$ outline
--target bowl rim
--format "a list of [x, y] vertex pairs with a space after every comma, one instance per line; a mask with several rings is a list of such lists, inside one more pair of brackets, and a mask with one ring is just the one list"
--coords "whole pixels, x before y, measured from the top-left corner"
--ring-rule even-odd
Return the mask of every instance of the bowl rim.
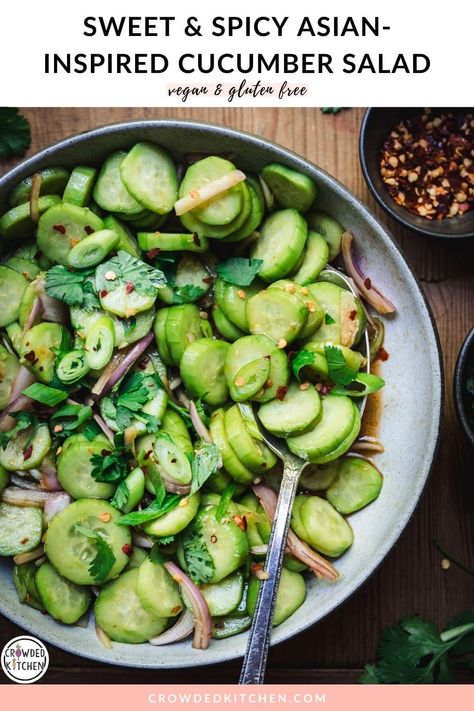
[[[126, 132], [134, 129], [175, 128], [194, 130], [206, 133], [210, 131], [235, 140], [249, 142], [258, 147], [266, 149], [293, 160], [303, 168], [307, 166], [327, 179], [363, 216], [376, 232], [382, 232], [404, 263], [411, 276], [427, 312], [434, 339], [439, 376], [439, 407], [435, 414], [432, 457], [424, 479], [420, 486], [418, 496], [410, 508], [405, 509], [400, 526], [393, 530], [365, 575], [351, 588], [349, 592], [322, 617], [302, 625], [297, 631], [288, 629], [271, 642], [272, 646], [296, 637], [327, 617], [348, 600], [365, 584], [399, 542], [421, 501], [436, 460], [440, 444], [441, 428], [445, 397], [445, 378], [440, 339], [431, 307], [417, 277], [410, 266], [401, 247], [397, 244], [389, 229], [380, 220], [360, 199], [336, 178], [303, 156], [275, 142], [248, 132], [222, 125], [185, 119], [141, 119], [104, 125], [69, 136], [35, 153], [0, 177], [0, 191], [14, 179], [21, 179], [35, 171], [36, 166], [58, 150], [76, 146], [92, 137], [98, 138], [107, 134]], [[147, 665], [130, 660], [117, 659], [109, 660], [93, 651], [80, 653], [69, 643], [55, 638], [54, 633], [47, 635], [42, 633], [43, 638], [51, 644], [77, 656], [117, 666], [160, 669], [183, 668], [195, 666], [197, 661], [191, 658], [178, 665]], [[241, 658], [244, 654], [238, 651], [227, 655], [221, 660], [199, 664], [204, 667]], [[13, 611], [7, 614], [2, 610], [3, 614], [19, 626], [23, 626], [22, 616]]]
[[407, 217], [402, 216], [392, 205], [393, 201], [388, 193], [382, 194], [375, 185], [370, 171], [368, 167], [367, 152], [365, 144], [368, 124], [373, 115], [378, 110], [378, 107], [372, 107], [366, 109], [361, 122], [359, 134], [359, 159], [365, 181], [370, 191], [378, 203], [391, 218], [404, 227], [420, 235], [443, 240], [454, 241], [472, 239], [474, 236], [474, 230], [468, 234], [440, 233], [430, 229], [428, 219], [426, 228], [420, 227], [410, 220], [410, 212], [406, 211]]
[[474, 430], [468, 421], [463, 401], [463, 396], [464, 372], [470, 355], [474, 356], [474, 326], [467, 334], [464, 339], [458, 354], [454, 370], [453, 385], [453, 392], [456, 411], [458, 418], [471, 445], [474, 447]]

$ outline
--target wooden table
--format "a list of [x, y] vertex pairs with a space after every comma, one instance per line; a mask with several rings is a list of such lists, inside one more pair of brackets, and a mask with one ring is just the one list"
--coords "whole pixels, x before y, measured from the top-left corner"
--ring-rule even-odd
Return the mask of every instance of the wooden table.
[[[432, 307], [443, 349], [446, 384], [446, 402], [442, 442], [429, 482], [417, 511], [394, 550], [360, 590], [327, 618], [295, 639], [271, 650], [267, 680], [275, 683], [332, 682], [347, 683], [356, 681], [364, 664], [374, 659], [380, 631], [404, 616], [417, 613], [442, 624], [464, 609], [473, 608], [473, 579], [454, 566], [443, 571], [440, 556], [433, 544], [434, 539], [472, 566], [474, 562], [474, 487], [473, 456], [456, 418], [452, 395], [452, 377], [456, 356], [464, 336], [474, 323], [474, 242], [457, 244], [422, 238], [401, 229], [376, 206], [366, 187], [359, 164], [357, 140], [363, 109], [346, 110], [335, 116], [322, 114], [319, 109], [125, 109], [28, 109], [24, 111], [31, 123], [33, 141], [30, 154], [70, 134], [113, 122], [144, 118], [188, 118], [226, 125], [271, 139], [307, 157], [335, 176], [372, 208], [393, 233], [422, 284]], [[236, 682], [240, 662], [192, 670], [159, 672], [118, 668], [91, 662], [50, 647], [51, 667], [45, 678], [46, 683]], [[1, 619], [0, 645], [23, 631], [5, 619]], [[14, 166], [14, 160], [0, 165], [0, 171]]]

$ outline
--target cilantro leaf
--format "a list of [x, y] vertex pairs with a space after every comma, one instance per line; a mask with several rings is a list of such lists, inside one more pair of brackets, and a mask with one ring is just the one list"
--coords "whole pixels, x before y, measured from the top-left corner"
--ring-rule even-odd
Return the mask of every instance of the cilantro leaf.
[[200, 525], [197, 521], [192, 528], [182, 538], [183, 554], [185, 559], [187, 570], [193, 582], [200, 584], [209, 582], [214, 574], [215, 568], [213, 560], [205, 543], [202, 538], [200, 530]]
[[86, 423], [82, 432], [86, 438], [91, 442], [96, 436], [102, 432], [98, 424], [93, 420]]
[[0, 107], [0, 156], [7, 159], [16, 156], [21, 156], [31, 146], [31, 135], [28, 120], [21, 114], [17, 108], [4, 107]]
[[166, 560], [166, 558], [162, 551], [160, 550], [158, 542], [153, 545], [153, 546], [150, 552], [149, 557], [150, 562], [157, 564], [163, 564]]
[[170, 536], [166, 536], [158, 538], [157, 541], [159, 544], [165, 546], [170, 544], [174, 542], [176, 537], [176, 535], [168, 535]]
[[[11, 440], [22, 432], [31, 427], [32, 431], [29, 441], [31, 440], [39, 424], [37, 416], [29, 412], [23, 411], [8, 413], [16, 420], [16, 424], [9, 432], [0, 432], [0, 444], [3, 449], [5, 449]], [[25, 448], [29, 444], [25, 443]]]
[[[378, 650], [378, 660], [376, 665], [367, 665], [360, 679], [361, 683], [445, 683], [451, 681], [450, 666], [450, 656], [474, 654], [474, 615], [465, 613], [462, 618], [452, 622], [456, 626], [450, 627], [440, 634], [433, 624], [418, 617], [414, 617], [402, 620], [398, 625], [383, 631]], [[470, 664], [468, 659], [463, 666]], [[455, 661], [459, 666], [459, 658]]]
[[159, 377], [155, 374], [133, 372], [122, 381], [118, 390], [102, 400], [103, 411], [107, 417], [115, 421], [120, 431], [124, 431], [134, 420], [138, 420], [145, 424], [149, 433], [156, 432], [160, 424], [160, 419], [142, 411], [143, 406], [154, 397], [162, 387]]
[[239, 286], [247, 286], [251, 284], [260, 270], [263, 260], [259, 259], [249, 259], [241, 257], [233, 257], [216, 265], [216, 272], [219, 277], [232, 284]]
[[166, 494], [165, 498], [161, 501], [159, 499], [155, 499], [147, 508], [140, 511], [134, 511], [122, 517], [115, 522], [121, 525], [137, 526], [152, 520], [158, 519], [178, 506], [183, 497], [176, 494]]
[[100, 454], [94, 454], [90, 459], [92, 466], [91, 474], [94, 479], [99, 482], [120, 482], [128, 475], [128, 465], [122, 448], [111, 451], [104, 447]]
[[215, 513], [215, 518], [217, 522], [220, 522], [227, 512], [228, 507], [234, 495], [236, 490], [236, 486], [235, 482], [230, 482], [226, 487], [221, 495], [221, 499]]
[[195, 451], [194, 457], [191, 464], [192, 475], [192, 479], [190, 496], [200, 489], [207, 480], [217, 469], [220, 462], [220, 453], [218, 447], [214, 444], [202, 442]]
[[297, 352], [293, 359], [291, 361], [291, 368], [297, 380], [301, 382], [300, 372], [303, 367], [314, 364], [315, 358], [315, 354], [309, 351], [302, 350]]
[[79, 306], [89, 311], [100, 308], [100, 303], [96, 294], [93, 283], [89, 277], [95, 272], [90, 269], [72, 272], [63, 265], [57, 265], [52, 267], [46, 272], [45, 287], [46, 292], [49, 296], [65, 303], [70, 306]]
[[173, 303], [176, 304], [192, 303], [198, 300], [206, 293], [206, 289], [193, 284], [190, 284], [175, 288], [173, 294]]
[[[103, 290], [109, 292], [113, 291], [119, 286], [123, 287], [128, 284], [132, 284], [136, 292], [143, 296], [150, 296], [155, 297], [159, 288], [166, 285], [166, 280], [163, 272], [121, 250], [118, 254], [106, 262], [99, 265], [96, 270], [96, 287], [99, 292]], [[107, 279], [106, 275], [109, 271], [116, 275], [114, 279]]]
[[75, 532], [79, 533], [86, 537], [95, 541], [97, 551], [95, 556], [90, 563], [89, 567], [89, 571], [97, 585], [104, 582], [111, 570], [116, 560], [114, 553], [100, 532], [91, 530], [80, 523], [76, 523], [74, 527]]
[[324, 321], [326, 325], [330, 325], [335, 323], [336, 322], [334, 318], [328, 313], [326, 312], [324, 317]]
[[325, 345], [324, 350], [325, 356], [328, 364], [329, 376], [332, 382], [336, 385], [344, 386], [352, 382], [359, 371], [355, 368], [348, 366], [343, 354], [339, 348], [331, 345]]
[[127, 502], [130, 494], [126, 481], [121, 481], [118, 485], [116, 489], [113, 497], [110, 501], [110, 504], [115, 508], [119, 510], [123, 509]]

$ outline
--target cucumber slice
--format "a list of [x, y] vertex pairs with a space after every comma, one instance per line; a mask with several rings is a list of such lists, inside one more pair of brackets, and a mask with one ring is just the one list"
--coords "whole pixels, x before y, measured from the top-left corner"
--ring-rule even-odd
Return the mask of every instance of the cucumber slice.
[[307, 305], [300, 297], [283, 289], [275, 288], [269, 288], [250, 298], [247, 304], [246, 312], [250, 332], [255, 335], [263, 334], [277, 343], [285, 342], [283, 347], [297, 339], [299, 335], [305, 328], [309, 312]]
[[[58, 195], [62, 193], [69, 177], [69, 171], [61, 167], [48, 167], [37, 172], [41, 178], [40, 195]], [[9, 194], [8, 201], [11, 207], [13, 207], [28, 202], [30, 198], [33, 176], [29, 176], [21, 181]]]
[[104, 226], [102, 219], [88, 208], [61, 202], [46, 210], [42, 215], [38, 223], [37, 242], [39, 248], [47, 258], [56, 263], [68, 266], [68, 256], [70, 249], [92, 232], [100, 231]]
[[112, 317], [114, 323], [115, 333], [115, 344], [117, 348], [121, 349], [141, 339], [149, 333], [152, 327], [156, 311], [152, 308], [136, 314], [128, 319], [120, 319]]
[[36, 574], [35, 581], [37, 592], [46, 611], [55, 619], [65, 624], [75, 624], [88, 609], [92, 598], [90, 590], [86, 587], [76, 585], [58, 574], [54, 567], [48, 562], [41, 565]]
[[171, 436], [176, 435], [183, 437], [191, 442], [188, 430], [182, 417], [175, 411], [167, 409], [162, 420], [162, 429], [170, 434]]
[[[144, 496], [145, 488], [145, 475], [140, 467], [135, 467], [123, 481], [127, 491], [125, 503], [119, 507], [124, 514], [129, 513], [136, 508]], [[135, 548], [133, 550], [141, 550]], [[134, 567], [129, 564], [129, 567]]]
[[315, 388], [310, 386], [303, 390], [299, 384], [291, 383], [283, 400], [275, 399], [260, 406], [258, 415], [264, 427], [269, 431], [278, 436], [287, 436], [303, 432], [315, 426], [322, 413], [321, 400]]
[[[28, 320], [31, 311], [36, 298], [37, 298], [36, 287], [35, 283], [31, 281], [24, 290], [18, 308], [18, 323], [23, 329]], [[41, 311], [34, 320], [32, 325], [36, 325], [41, 322]]]
[[173, 509], [161, 517], [147, 523], [143, 524], [143, 530], [149, 535], [159, 537], [163, 537], [175, 535], [187, 527], [195, 516], [198, 510], [200, 501], [200, 494], [197, 492], [191, 496], [183, 498], [179, 506]]
[[109, 215], [104, 218], [104, 227], [113, 231], [119, 236], [119, 243], [117, 247], [117, 251], [124, 251], [136, 258], [140, 258], [141, 253], [135, 238], [127, 226], [113, 215]]
[[333, 261], [337, 257], [340, 252], [341, 238], [345, 228], [334, 218], [328, 214], [322, 211], [312, 211], [306, 216], [310, 229], [322, 235], [328, 244], [329, 250], [329, 261]]
[[162, 215], [166, 214], [171, 211], [177, 199], [178, 181], [175, 165], [166, 151], [159, 146], [146, 142], [140, 142], [134, 146], [120, 163], [120, 176], [129, 193], [141, 204], [153, 212]]
[[128, 557], [123, 549], [131, 544], [130, 530], [127, 526], [117, 525], [116, 521], [122, 514], [105, 501], [94, 499], [82, 499], [72, 503], [65, 509], [54, 516], [50, 523], [45, 536], [45, 553], [60, 575], [79, 585], [93, 585], [95, 580], [89, 569], [92, 562], [97, 554], [97, 546], [94, 540], [78, 532], [76, 527], [78, 523], [102, 536], [112, 551], [115, 561], [106, 579], [110, 580], [118, 575], [128, 563]]
[[322, 235], [309, 229], [302, 263], [292, 277], [294, 282], [301, 285], [305, 285], [315, 280], [326, 266], [329, 260], [329, 247], [327, 242]]
[[[18, 243], [34, 236], [36, 226], [30, 215], [30, 206], [28, 201], [19, 205], [11, 209], [0, 217], [0, 238], [3, 242], [5, 246], [11, 245], [16, 247]], [[53, 206], [61, 202], [58, 195], [48, 195], [38, 199], [38, 208], [40, 215], [47, 211]]]
[[271, 163], [264, 167], [261, 173], [262, 177], [279, 203], [284, 208], [294, 208], [304, 213], [308, 210], [316, 198], [317, 192], [317, 187], [313, 180], [308, 176], [300, 172], [277, 163]]
[[[107, 289], [99, 290], [99, 299], [103, 309], [119, 317], [128, 319], [135, 316], [140, 313], [150, 310], [154, 305], [158, 293], [158, 289], [150, 289], [150, 293], [144, 294], [139, 293], [136, 289], [130, 291], [127, 283], [119, 282], [116, 287], [109, 291]], [[96, 272], [96, 280], [102, 284], [104, 280], [108, 281], [106, 275], [111, 273], [109, 262], [104, 262], [97, 267]], [[115, 277], [110, 282], [112, 284]]]
[[240, 189], [242, 198], [242, 206], [237, 216], [229, 224], [212, 225], [201, 220], [192, 212], [185, 213], [179, 218], [184, 227], [191, 232], [217, 239], [222, 239], [230, 235], [243, 226], [248, 218], [252, 208], [252, 203], [250, 191], [246, 181], [237, 184], [234, 189]]
[[124, 572], [134, 568], [139, 568], [144, 561], [148, 559], [148, 556], [145, 550], [135, 545], [133, 548], [132, 554], [130, 555], [128, 563], [124, 570]]
[[334, 460], [334, 461], [321, 465], [310, 465], [305, 468], [300, 477], [298, 485], [300, 490], [314, 493], [325, 490], [329, 487], [337, 475], [339, 466], [340, 460]]
[[212, 414], [210, 426], [211, 437], [214, 443], [218, 446], [225, 469], [235, 481], [245, 484], [252, 482], [255, 477], [254, 473], [243, 464], [230, 444], [228, 440], [228, 436], [225, 427], [225, 410], [219, 409]]
[[174, 361], [173, 361], [166, 337], [166, 322], [169, 311], [169, 308], [164, 308], [157, 311], [153, 327], [155, 338], [161, 358], [166, 365], [174, 365]]
[[340, 287], [328, 282], [319, 282], [315, 284], [311, 284], [306, 287], [315, 301], [319, 304], [324, 313], [324, 319], [319, 328], [309, 339], [310, 342], [320, 343], [329, 342], [336, 345], [341, 343], [341, 301], [342, 297], [345, 292]]
[[250, 298], [259, 293], [263, 287], [262, 283], [257, 279], [250, 285], [243, 288], [226, 282], [222, 279], [218, 278], [215, 283], [215, 297], [217, 305], [221, 308], [225, 316], [236, 326], [241, 330], [248, 333], [249, 329], [249, 325], [246, 310], [247, 304]]
[[122, 151], [117, 151], [109, 156], [105, 161], [98, 176], [93, 192], [93, 196], [96, 203], [103, 209], [108, 212], [113, 212], [120, 213], [126, 216], [137, 216], [142, 214], [144, 210], [144, 206], [131, 195], [124, 184], [121, 176], [120, 167], [127, 154]]
[[19, 370], [20, 364], [16, 356], [9, 352], [5, 347], [0, 345], [0, 410], [4, 410], [8, 404], [10, 400], [12, 385]]
[[103, 229], [83, 238], [80, 242], [71, 249], [67, 256], [68, 265], [77, 269], [84, 269], [96, 266], [107, 257], [108, 254], [117, 248], [120, 241], [119, 235], [113, 231], [108, 229]]
[[339, 458], [347, 452], [359, 434], [361, 426], [361, 417], [360, 412], [357, 406], [353, 403], [354, 417], [354, 422], [351, 430], [347, 436], [338, 445], [334, 450], [325, 454], [321, 454], [313, 460], [317, 464], [324, 464], [335, 460]]
[[323, 554], [333, 557], [339, 556], [352, 545], [354, 536], [352, 529], [348, 523], [329, 502], [317, 496], [311, 496], [300, 494], [296, 498], [291, 520], [291, 527], [297, 535]]
[[48, 452], [51, 446], [51, 439], [49, 430], [46, 424], [40, 424], [35, 430], [31, 427], [21, 431], [12, 438], [4, 449], [0, 446], [0, 465], [9, 471], [25, 471], [38, 467]]
[[268, 380], [270, 368], [270, 361], [269, 357], [261, 357], [243, 366], [236, 374], [231, 386], [231, 396], [234, 401], [239, 402], [245, 402], [254, 396], [264, 387]]
[[12, 556], [35, 549], [41, 543], [42, 529], [42, 513], [38, 508], [13, 506], [0, 501], [0, 525], [2, 533], [0, 540], [0, 556]]
[[341, 324], [341, 345], [351, 348], [358, 344], [367, 326], [367, 319], [366, 314], [359, 299], [348, 291], [344, 291], [341, 297], [340, 322]]
[[43, 612], [45, 611], [42, 603], [39, 598], [38, 592], [36, 588], [35, 577], [38, 569], [33, 561], [19, 566], [15, 565], [13, 569], [13, 581], [17, 591], [20, 603], [28, 605]]
[[[304, 577], [299, 573], [291, 571], [286, 568], [282, 568], [279, 586], [276, 599], [273, 626], [277, 626], [282, 623], [294, 613], [303, 603], [306, 597], [306, 589]], [[254, 614], [261, 581], [252, 575], [249, 580], [247, 596], [247, 610], [252, 617]]]
[[264, 387], [252, 399], [258, 402], [265, 402], [275, 398], [279, 388], [287, 386], [290, 378], [288, 362], [286, 354], [283, 350], [278, 348], [274, 342], [264, 335], [253, 335], [241, 338], [234, 342], [229, 348], [227, 355], [225, 367], [225, 375], [233, 399], [237, 400], [234, 383], [238, 373], [248, 364], [260, 358], [269, 358], [270, 363], [268, 377]]
[[313, 297], [310, 290], [310, 286], [307, 287], [299, 285], [292, 281], [285, 279], [272, 283], [268, 289], [279, 289], [294, 297], [299, 297], [304, 304], [307, 310], [307, 317], [304, 325], [298, 335], [299, 340], [307, 338], [315, 333], [323, 322], [324, 317], [324, 313], [318, 302]]
[[102, 315], [90, 329], [87, 334], [85, 342], [85, 357], [86, 365], [91, 369], [99, 370], [105, 367], [112, 357], [114, 348], [115, 334], [114, 323], [110, 317]]
[[383, 483], [383, 477], [377, 468], [367, 460], [362, 458], [349, 456], [340, 461], [337, 474], [327, 491], [327, 500], [342, 514], [347, 515], [364, 507], [376, 499], [380, 494]]
[[21, 342], [23, 335], [23, 330], [18, 322], [13, 322], [6, 327], [6, 331], [7, 335], [10, 340], [13, 347], [17, 354], [19, 354]]
[[88, 498], [107, 499], [112, 497], [117, 486], [113, 483], [96, 481], [92, 475], [93, 464], [90, 459], [94, 456], [105, 456], [104, 452], [110, 452], [112, 446], [106, 437], [100, 435], [91, 441], [72, 441], [69, 446], [65, 446], [71, 438], [66, 439], [63, 445], [62, 450], [57, 460], [58, 479], [63, 489], [74, 499]]
[[185, 254], [178, 262], [174, 283], [174, 287], [168, 286], [159, 290], [159, 296], [160, 300], [170, 305], [174, 304], [178, 304], [183, 302], [179, 289], [183, 287], [197, 287], [196, 292], [193, 296], [188, 289], [187, 300], [195, 302], [204, 296], [205, 293], [209, 290], [212, 279], [208, 270], [199, 258], [191, 254]]
[[55, 323], [42, 322], [28, 330], [24, 335], [21, 342], [20, 351], [20, 355], [21, 363], [25, 365], [30, 371], [34, 373], [39, 380], [47, 384], [53, 379], [54, 373], [55, 354], [52, 349], [59, 349], [61, 345], [64, 334], [70, 336], [64, 327]]
[[288, 437], [287, 442], [290, 451], [304, 459], [314, 463], [322, 457], [334, 451], [350, 434], [354, 426], [356, 415], [352, 401], [348, 397], [328, 395], [322, 399], [322, 417], [309, 433]]
[[202, 585], [200, 589], [207, 603], [211, 616], [224, 616], [234, 611], [239, 605], [242, 599], [244, 588], [244, 578], [241, 571], [237, 571], [217, 583]]
[[277, 459], [273, 452], [262, 442], [256, 440], [250, 435], [237, 405], [234, 405], [225, 412], [225, 428], [229, 442], [231, 446], [237, 454], [238, 457], [245, 466], [257, 475], [269, 471], [276, 464]]
[[0, 266], [0, 292], [2, 295], [2, 308], [0, 312], [0, 327], [4, 327], [17, 320], [19, 315], [19, 307], [22, 296], [28, 284], [28, 280], [24, 276], [13, 269], [4, 266]]
[[220, 307], [216, 304], [214, 304], [212, 313], [215, 327], [221, 336], [232, 342], [246, 334], [242, 331], [229, 320]]
[[201, 324], [201, 319], [198, 306], [191, 304], [184, 304], [177, 306], [172, 306], [167, 311], [165, 326], [165, 335], [172, 361], [175, 365], [179, 365], [185, 350], [192, 343], [202, 337]]
[[41, 270], [37, 263], [35, 261], [17, 257], [13, 256], [5, 262], [4, 266], [9, 268], [19, 273], [29, 281], [31, 281], [37, 277]]
[[139, 566], [136, 588], [136, 592], [141, 604], [146, 611], [153, 616], [166, 618], [175, 616], [184, 610], [184, 604], [180, 592], [179, 586], [174, 580], [162, 564], [153, 562], [148, 558]]
[[250, 182], [247, 182], [248, 189], [250, 193], [251, 203], [250, 213], [242, 226], [223, 239], [223, 242], [228, 243], [232, 243], [240, 241], [250, 236], [259, 226], [264, 216], [264, 206], [263, 199], [260, 199], [259, 195], [256, 190]]
[[10, 480], [10, 476], [8, 472], [0, 465], [0, 496], [8, 485]]
[[306, 221], [297, 210], [291, 208], [277, 211], [267, 218], [262, 227], [260, 236], [251, 251], [252, 258], [264, 260], [259, 272], [259, 277], [267, 282], [272, 282], [289, 274], [295, 269], [297, 265], [305, 246], [308, 231]]
[[[216, 519], [217, 506], [207, 506], [205, 509], [201, 508], [197, 517], [197, 523], [200, 539], [208, 551], [214, 564], [214, 570], [212, 576], [207, 582], [212, 583], [218, 583], [242, 566], [246, 561], [249, 554], [249, 546], [246, 534], [235, 522], [231, 516], [225, 517], [219, 523]], [[183, 540], [184, 555], [186, 560], [187, 545], [186, 547], [186, 535]]]
[[[192, 211], [194, 216], [203, 223], [211, 225], [226, 225], [230, 223], [238, 216], [242, 206], [242, 195], [240, 183]], [[191, 165], [186, 172], [179, 189], [179, 197], [181, 198], [199, 189], [208, 183], [223, 177], [235, 170], [235, 166], [229, 161], [217, 156], [209, 156]]]
[[187, 457], [183, 453], [177, 444], [165, 437], [158, 434], [154, 442], [153, 448], [155, 457], [161, 468], [174, 481], [181, 485], [186, 485], [191, 483], [192, 477], [191, 465]]
[[84, 166], [78, 166], [72, 171], [64, 190], [63, 201], [70, 204], [77, 205], [81, 207], [88, 206], [97, 174], [97, 169], [92, 167]]
[[129, 570], [107, 584], [101, 591], [95, 603], [94, 610], [97, 625], [105, 632], [112, 641], [134, 644], [143, 643], [164, 631], [167, 625], [167, 618], [153, 615], [146, 611], [142, 605], [136, 591], [139, 572], [137, 568]]
[[139, 245], [142, 250], [147, 251], [154, 249], [158, 249], [161, 251], [186, 251], [200, 253], [208, 252], [209, 244], [207, 238], [203, 235], [184, 233], [143, 232], [139, 232], [137, 236]]
[[192, 397], [201, 398], [206, 403], [212, 406], [221, 406], [227, 401], [229, 392], [224, 374], [224, 369], [226, 357], [229, 346], [226, 342], [210, 338], [201, 338], [187, 346], [180, 361], [180, 373], [186, 389]]
[[237, 616], [215, 617], [212, 621], [211, 635], [213, 639], [222, 639], [239, 634], [250, 628], [252, 619], [250, 616], [244, 615], [246, 616]]

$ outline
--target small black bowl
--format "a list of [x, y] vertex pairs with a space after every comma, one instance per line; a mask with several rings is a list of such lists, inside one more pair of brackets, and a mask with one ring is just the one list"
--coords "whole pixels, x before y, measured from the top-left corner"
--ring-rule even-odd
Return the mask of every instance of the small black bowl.
[[[455, 217], [438, 221], [431, 221], [410, 212], [406, 209], [396, 204], [388, 192], [380, 174], [379, 166], [380, 158], [380, 151], [384, 141], [394, 126], [403, 119], [423, 113], [424, 108], [370, 108], [365, 112], [361, 125], [359, 141], [359, 153], [362, 170], [368, 186], [375, 198], [384, 210], [393, 218], [407, 228], [424, 235], [441, 238], [454, 239], [474, 237], [474, 210]], [[432, 108], [432, 115], [449, 112], [456, 113], [473, 113], [474, 109], [464, 108]]]
[[474, 396], [468, 397], [466, 387], [467, 373], [467, 369], [470, 364], [474, 368], [474, 327], [467, 335], [459, 352], [454, 372], [453, 387], [454, 401], [458, 417], [471, 444], [474, 448], [474, 425], [471, 424], [467, 416], [467, 409], [470, 405], [469, 400], [474, 400]]

